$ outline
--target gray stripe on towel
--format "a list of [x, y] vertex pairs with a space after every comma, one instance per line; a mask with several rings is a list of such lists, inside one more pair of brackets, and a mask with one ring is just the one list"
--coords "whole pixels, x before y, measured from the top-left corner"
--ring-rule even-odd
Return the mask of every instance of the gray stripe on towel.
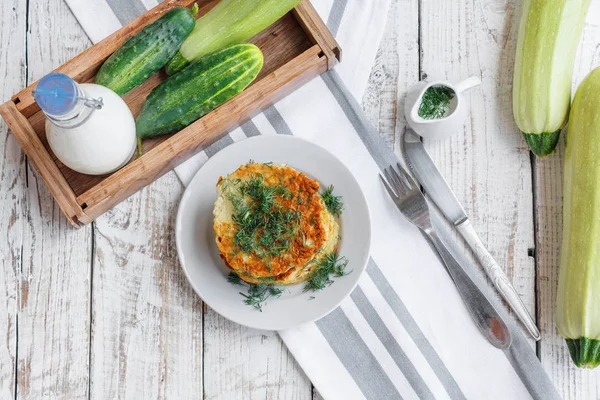
[[293, 134], [287, 123], [283, 118], [279, 112], [275, 107], [276, 106], [271, 106], [263, 112], [265, 116], [270, 123], [278, 134], [291, 135]]
[[227, 135], [210, 145], [205, 149], [204, 150], [204, 151], [209, 159], [210, 158], [223, 149], [228, 146], [234, 143], [233, 139], [231, 138], [229, 134], [227, 134]]
[[396, 364], [408, 381], [420, 399], [425, 400], [435, 400], [435, 397], [414, 366], [383, 321], [360, 287], [357, 287], [352, 294], [351, 297], [363, 316], [386, 349]]
[[261, 133], [253, 122], [252, 119], [241, 125], [241, 128], [244, 133], [247, 137], [259, 136]]
[[123, 26], [127, 24], [147, 11], [146, 7], [144, 5], [141, 0], [106, 0], [106, 2], [112, 10], [116, 17]]
[[360, 116], [363, 112], [362, 108], [343, 85], [341, 79], [335, 70], [331, 70], [320, 75], [340, 106], [371, 155], [373, 159], [382, 170], [390, 165], [394, 165], [397, 161], [397, 159], [393, 152], [382, 142], [378, 143], [375, 141], [381, 141], [379, 134], [370, 122]]
[[347, 4], [347, 0], [335, 0], [330, 12], [327, 22], [327, 26], [334, 37], [337, 35], [341, 21], [345, 11]]
[[366, 271], [382, 295], [423, 355], [446, 390], [450, 397], [455, 400], [467, 399], [453, 377], [446, 367], [433, 347], [425, 336], [396, 292], [392, 287], [372, 258], [369, 261]]
[[400, 395], [391, 381], [373, 354], [359, 335], [355, 328], [341, 309], [337, 308], [327, 316], [315, 323], [341, 362], [357, 384], [365, 397], [369, 399], [401, 399]]

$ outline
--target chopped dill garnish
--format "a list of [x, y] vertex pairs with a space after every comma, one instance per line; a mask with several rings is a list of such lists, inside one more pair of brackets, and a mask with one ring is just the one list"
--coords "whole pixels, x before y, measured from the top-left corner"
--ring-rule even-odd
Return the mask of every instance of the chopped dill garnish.
[[265, 303], [268, 298], [273, 297], [279, 298], [283, 292], [283, 289], [270, 285], [266, 285], [248, 284], [248, 292], [247, 294], [239, 292], [241, 295], [245, 297], [244, 303], [255, 308], [261, 312], [263, 303]]
[[418, 114], [421, 118], [430, 120], [443, 118], [448, 110], [450, 102], [455, 96], [455, 92], [451, 88], [444, 86], [432, 86], [426, 90], [422, 97], [421, 104], [420, 103]]
[[305, 283], [304, 291], [313, 291], [313, 292], [321, 290], [332, 284], [331, 276], [341, 277], [350, 273], [345, 270], [349, 261], [344, 257], [339, 257], [337, 253], [331, 252], [317, 262], [316, 268], [312, 275]]
[[231, 271], [227, 277], [227, 281], [235, 285], [245, 286], [247, 285], [248, 289], [247, 293], [238, 292], [245, 298], [244, 303], [257, 309], [262, 312], [262, 305], [271, 297], [279, 298], [284, 290], [271, 284], [250, 284], [243, 281], [235, 272]]
[[242, 280], [239, 276], [239, 275], [232, 271], [228, 274], [227, 281], [235, 285], [242, 285], [242, 287], [244, 283]]
[[238, 229], [234, 238], [234, 243], [238, 251], [251, 253], [264, 260], [277, 256], [291, 247], [300, 225], [301, 213], [282, 206], [282, 201], [291, 199], [292, 195], [286, 187], [281, 185], [265, 185], [263, 175], [259, 174], [253, 176], [247, 181], [238, 182], [239, 193], [229, 193], [228, 198], [234, 206], [233, 220]]
[[328, 210], [336, 217], [340, 217], [344, 207], [341, 196], [337, 196], [333, 195], [334, 186], [329, 186], [321, 195], [322, 198]]

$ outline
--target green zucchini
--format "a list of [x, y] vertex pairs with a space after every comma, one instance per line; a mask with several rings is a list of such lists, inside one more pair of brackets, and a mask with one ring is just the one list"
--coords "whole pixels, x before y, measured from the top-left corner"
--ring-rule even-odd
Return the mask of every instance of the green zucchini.
[[166, 70], [167, 74], [171, 75], [179, 71], [191, 62], [205, 55], [233, 44], [242, 43], [262, 31], [282, 17], [297, 5], [301, 0], [222, 0], [206, 14], [197, 20], [194, 30], [184, 42], [176, 55], [167, 65]]
[[166, 13], [156, 21], [142, 29], [139, 33], [130, 38], [114, 53], [107, 59], [98, 72], [95, 78], [95, 83], [105, 86], [122, 96], [145, 81], [153, 74], [162, 68], [177, 52], [181, 44], [192, 31], [195, 25], [195, 20], [191, 11], [182, 7], [177, 7]]
[[513, 109], [515, 120], [532, 151], [539, 156], [546, 156], [554, 151], [561, 131], [567, 123], [571, 98], [572, 75], [576, 51], [585, 22], [586, 16], [591, 0], [524, 0], [522, 10], [515, 63], [513, 89]]
[[600, 68], [596, 68], [582, 83], [576, 93], [570, 114], [564, 163], [563, 212], [563, 233], [557, 301], [556, 320], [558, 331], [566, 340], [574, 363], [579, 367], [596, 368], [600, 363]]
[[157, 86], [149, 95], [136, 122], [137, 134], [142, 139], [150, 138], [180, 130], [243, 91], [257, 76], [263, 65], [263, 55], [259, 48], [252, 44], [237, 44], [205, 56]]

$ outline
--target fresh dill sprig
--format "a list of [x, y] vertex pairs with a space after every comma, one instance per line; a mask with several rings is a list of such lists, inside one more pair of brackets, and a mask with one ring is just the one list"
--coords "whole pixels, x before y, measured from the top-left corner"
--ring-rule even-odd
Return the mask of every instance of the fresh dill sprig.
[[432, 86], [426, 90], [422, 97], [421, 104], [420, 103], [418, 114], [421, 118], [430, 120], [443, 118], [448, 110], [450, 102], [455, 96], [455, 92], [451, 88], [444, 86]]
[[[284, 290], [269, 283], [253, 284], [247, 283], [241, 279], [241, 277], [235, 272], [231, 271], [226, 279], [234, 285], [245, 286], [249, 287], [247, 293], [238, 292], [245, 298], [244, 303], [255, 308], [261, 312], [262, 312], [262, 307], [267, 300], [272, 297], [279, 298]], [[269, 279], [265, 279], [265, 283], [269, 281]]]
[[239, 275], [232, 271], [231, 271], [228, 276], [227, 278], [228, 282], [233, 283], [231, 284], [243, 286], [244, 284], [244, 283], [240, 277], [239, 276]]
[[331, 276], [341, 277], [351, 273], [345, 270], [349, 261], [344, 257], [339, 257], [337, 253], [331, 252], [317, 262], [315, 270], [310, 278], [305, 283], [304, 292], [311, 291], [315, 292], [325, 288], [333, 283]]
[[262, 312], [262, 307], [268, 298], [272, 297], [279, 298], [284, 291], [280, 288], [271, 285], [253, 284], [249, 284], [248, 290], [247, 294], [239, 292], [241, 295], [245, 297], [244, 303], [255, 308], [261, 312]]
[[259, 174], [250, 177], [248, 181], [238, 183], [238, 193], [231, 193], [227, 196], [234, 208], [233, 220], [238, 229], [234, 237], [234, 243], [238, 250], [248, 253], [252, 253], [264, 260], [277, 256], [286, 250], [290, 249], [300, 225], [301, 213], [284, 207], [280, 203], [291, 199], [292, 195], [288, 189], [281, 185], [265, 185], [263, 175]]
[[322, 198], [328, 210], [336, 217], [340, 217], [344, 207], [341, 196], [337, 196], [333, 195], [334, 186], [329, 186], [321, 195]]

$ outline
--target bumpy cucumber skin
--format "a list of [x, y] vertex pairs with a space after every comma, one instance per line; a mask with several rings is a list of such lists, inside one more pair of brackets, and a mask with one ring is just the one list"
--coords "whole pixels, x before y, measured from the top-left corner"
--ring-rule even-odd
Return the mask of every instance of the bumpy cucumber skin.
[[112, 90], [122, 96], [145, 81], [167, 63], [178, 51], [181, 44], [192, 31], [195, 25], [195, 20], [190, 9], [178, 7], [169, 11], [153, 23], [145, 27], [138, 33], [129, 39], [114, 53], [106, 61], [96, 75], [95, 82]]
[[234, 45], [203, 57], [180, 72], [171, 77], [154, 89], [148, 97], [136, 122], [137, 134], [143, 139], [155, 137], [182, 129], [243, 91], [257, 76], [263, 65], [263, 55], [259, 48], [252, 44]]
[[544, 157], [555, 152], [556, 147], [558, 143], [560, 136], [561, 130], [557, 130], [556, 132], [546, 132], [538, 134], [531, 134], [523, 133], [523, 135], [532, 152], [539, 157]]

